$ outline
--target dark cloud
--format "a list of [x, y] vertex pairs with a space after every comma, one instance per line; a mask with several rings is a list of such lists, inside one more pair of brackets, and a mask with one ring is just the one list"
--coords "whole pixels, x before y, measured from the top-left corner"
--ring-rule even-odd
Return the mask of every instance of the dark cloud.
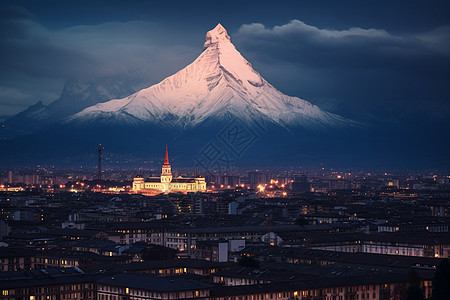
[[27, 32], [26, 27], [24, 23], [25, 22], [33, 17], [28, 11], [20, 7], [8, 7], [0, 7], [0, 40], [13, 40], [25, 38]]
[[31, 19], [33, 16], [29, 11], [22, 7], [16, 6], [3, 6], [5, 7], [0, 7], [0, 19], [3, 20], [14, 20], [27, 19]]
[[394, 34], [385, 29], [352, 27], [337, 30], [315, 27], [299, 20], [293, 20], [284, 25], [269, 27], [259, 23], [242, 25], [236, 34], [232, 36], [241, 51], [266, 78], [284, 92], [303, 98], [333, 112], [363, 121], [367, 120], [378, 122], [389, 121], [396, 125], [409, 126], [414, 123], [415, 130], [423, 130], [429, 122], [444, 123], [450, 111], [450, 88], [447, 83], [450, 79], [448, 71], [450, 64], [449, 40], [450, 26], [443, 26], [424, 32], [401, 34]]
[[236, 36], [239, 44], [247, 50], [253, 52], [257, 51], [267, 56], [276, 57], [280, 60], [300, 63], [308, 67], [329, 68], [335, 67], [350, 68], [383, 68], [425, 72], [446, 72], [450, 63], [450, 54], [447, 50], [449, 42], [450, 26], [439, 28], [431, 32], [412, 35], [394, 35], [382, 29], [367, 29], [356, 27], [343, 30], [321, 29], [298, 20], [292, 20], [288, 24], [266, 28], [263, 24], [257, 23], [241, 26]]
[[[38, 99], [40, 97], [54, 95], [56, 90], [48, 91], [54, 84], [40, 86], [36, 83], [49, 79], [59, 83], [68, 78], [89, 78], [133, 71], [138, 70], [153, 83], [164, 78], [190, 62], [201, 50], [201, 44], [196, 48], [177, 43], [177, 39], [172, 36], [157, 24], [141, 21], [119, 22], [112, 22], [95, 25], [74, 26], [57, 29], [49, 29], [32, 19], [31, 14], [22, 13], [15, 9], [2, 12], [5, 17], [1, 19], [0, 46], [0, 115], [16, 113], [39, 100], [43, 100], [47, 103], [57, 98]], [[59, 93], [62, 86], [57, 89]]]
[[[7, 33], [0, 36], [1, 53], [0, 66], [4, 68], [11, 68], [29, 74], [51, 77], [91, 76], [102, 75], [144, 66], [152, 68], [152, 63], [158, 62], [162, 58], [172, 53], [175, 58], [179, 55], [185, 55], [187, 47], [174, 43], [170, 46], [164, 45], [164, 35], [155, 34], [154, 25], [147, 22], [133, 22], [121, 23], [115, 22], [90, 26], [78, 26], [55, 30], [48, 30], [41, 25], [29, 19], [5, 21], [4, 28]], [[13, 30], [16, 34], [10, 34]]]

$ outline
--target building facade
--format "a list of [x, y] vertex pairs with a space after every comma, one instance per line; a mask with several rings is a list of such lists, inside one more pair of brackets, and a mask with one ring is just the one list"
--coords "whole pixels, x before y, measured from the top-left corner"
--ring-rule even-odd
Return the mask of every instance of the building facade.
[[176, 178], [173, 178], [171, 170], [171, 166], [169, 162], [167, 146], [166, 145], [166, 150], [164, 163], [162, 167], [162, 172], [160, 177], [150, 177], [146, 179], [138, 175], [133, 181], [133, 192], [145, 194], [153, 194], [177, 192], [187, 193], [190, 192], [202, 192], [206, 191], [206, 182], [204, 177], [200, 175], [194, 178], [184, 178], [180, 177]]

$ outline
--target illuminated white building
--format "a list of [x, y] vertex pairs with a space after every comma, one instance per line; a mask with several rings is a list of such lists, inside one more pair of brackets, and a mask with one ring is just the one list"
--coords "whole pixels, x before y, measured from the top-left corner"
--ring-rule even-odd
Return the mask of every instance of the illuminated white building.
[[144, 180], [143, 177], [138, 175], [133, 181], [133, 191], [139, 193], [150, 194], [154, 194], [176, 192], [180, 192], [184, 193], [191, 192], [201, 192], [206, 191], [206, 183], [205, 178], [200, 175], [194, 178], [185, 178], [179, 177], [177, 178], [173, 178], [169, 161], [168, 154], [167, 145], [166, 150], [164, 163], [162, 167], [162, 172], [160, 177], [150, 177]]

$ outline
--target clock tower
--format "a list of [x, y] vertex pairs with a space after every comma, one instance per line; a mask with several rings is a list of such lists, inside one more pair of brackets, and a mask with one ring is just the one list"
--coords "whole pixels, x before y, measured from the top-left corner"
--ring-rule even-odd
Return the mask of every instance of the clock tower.
[[161, 179], [161, 183], [165, 183], [167, 184], [171, 182], [172, 180], [172, 176], [171, 167], [169, 162], [167, 144], [166, 146], [166, 150], [164, 163], [162, 167]]

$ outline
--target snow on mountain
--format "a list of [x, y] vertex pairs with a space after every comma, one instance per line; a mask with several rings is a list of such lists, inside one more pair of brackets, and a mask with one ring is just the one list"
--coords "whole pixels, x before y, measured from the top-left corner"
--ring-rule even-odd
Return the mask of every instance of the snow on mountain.
[[48, 109], [54, 112], [60, 112], [62, 111], [69, 116], [80, 111], [85, 108], [101, 102], [107, 101], [117, 97], [124, 97], [142, 88], [140, 77], [130, 77], [128, 73], [127, 75], [113, 75], [85, 80], [68, 80], [65, 85], [61, 97], [48, 105]]
[[67, 119], [66, 123], [104, 122], [113, 123], [150, 124], [166, 127], [192, 128], [209, 119], [226, 119], [233, 116], [250, 123], [262, 119], [272, 122], [286, 128], [298, 126], [310, 128], [345, 125], [349, 121], [337, 115], [323, 111], [319, 107], [299, 98], [285, 95], [268, 83], [236, 49], [223, 25], [219, 24], [207, 33], [203, 51], [194, 62], [175, 74], [148, 88], [139, 91], [125, 98], [112, 100], [89, 107]]
[[8, 118], [3, 122], [0, 132], [0, 136], [5, 137], [10, 137], [35, 132], [51, 124], [62, 120], [86, 108], [101, 102], [107, 101], [114, 98], [127, 96], [146, 86], [148, 84], [145, 76], [130, 76], [130, 74], [123, 75], [113, 75], [90, 79], [70, 79], [65, 84], [61, 96], [57, 99], [46, 106], [40, 101], [21, 112], [13, 116]]

